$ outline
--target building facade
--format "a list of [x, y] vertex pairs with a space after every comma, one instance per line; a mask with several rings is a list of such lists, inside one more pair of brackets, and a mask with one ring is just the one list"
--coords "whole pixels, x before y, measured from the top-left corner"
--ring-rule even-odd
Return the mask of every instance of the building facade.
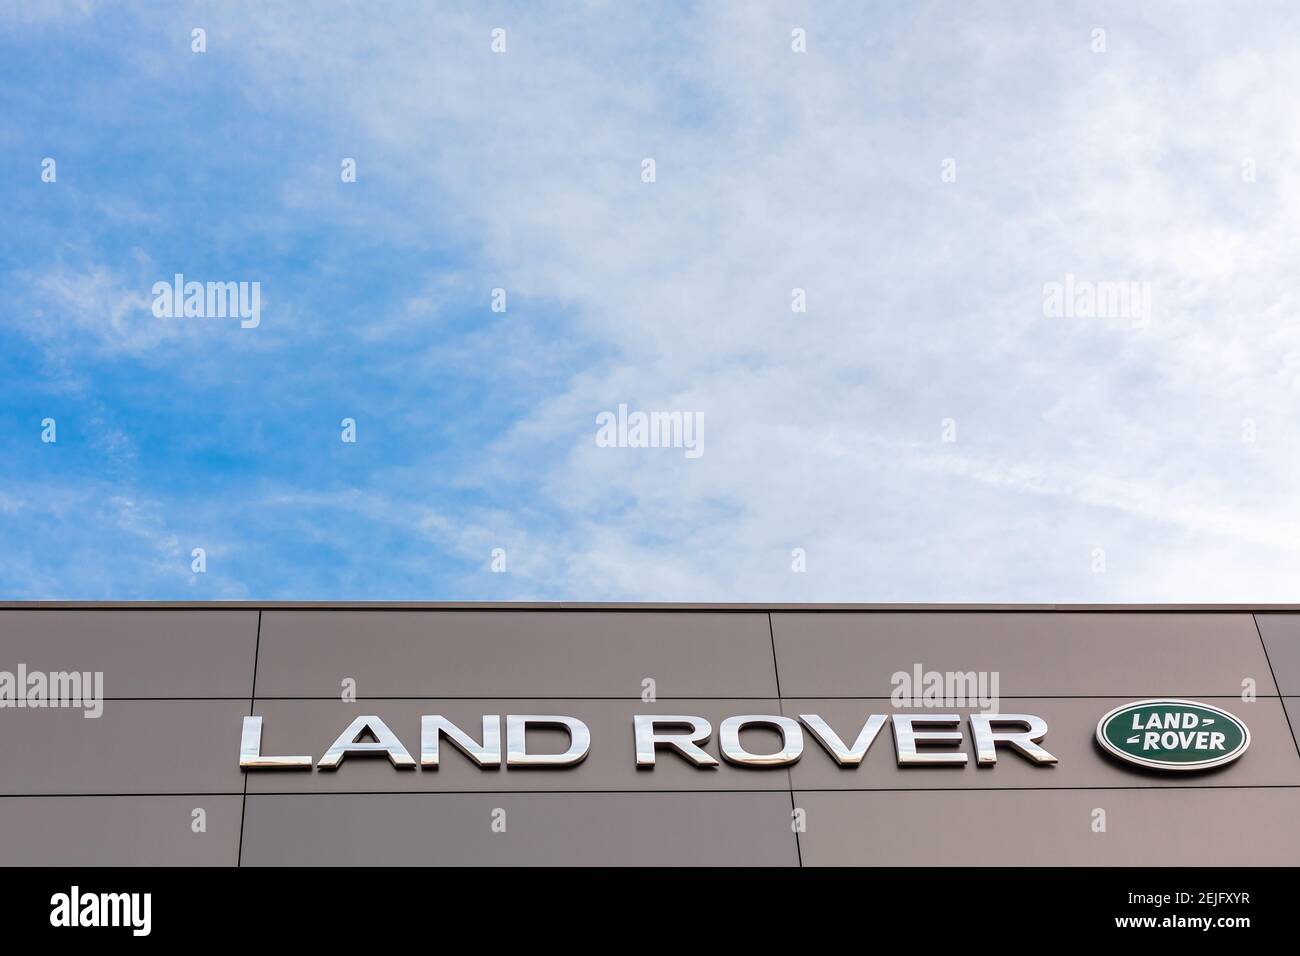
[[7, 865], [798, 865], [1293, 864], [1300, 860], [1300, 759], [1291, 723], [1300, 713], [1300, 614], [1289, 608], [833, 607], [614, 605], [85, 605], [5, 605], [0, 611], [0, 861]]

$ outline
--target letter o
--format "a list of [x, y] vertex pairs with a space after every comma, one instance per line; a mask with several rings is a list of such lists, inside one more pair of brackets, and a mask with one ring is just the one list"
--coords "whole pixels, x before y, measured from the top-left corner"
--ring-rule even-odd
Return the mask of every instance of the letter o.
[[[803, 740], [802, 729], [796, 721], [787, 717], [775, 715], [743, 715], [726, 718], [719, 727], [719, 745], [723, 758], [729, 762], [740, 765], [762, 767], [778, 767], [791, 765], [799, 760], [803, 751]], [[771, 754], [754, 754], [744, 749], [739, 738], [741, 729], [752, 725], [761, 725], [775, 728], [782, 736], [781, 749]]]

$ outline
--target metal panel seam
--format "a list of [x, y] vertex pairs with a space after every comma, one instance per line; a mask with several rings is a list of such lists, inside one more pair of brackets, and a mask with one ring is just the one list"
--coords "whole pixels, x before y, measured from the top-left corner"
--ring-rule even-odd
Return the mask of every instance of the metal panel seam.
[[[798, 810], [796, 803], [792, 771], [788, 766], [786, 771], [791, 810], [791, 827], [796, 845], [798, 865], [802, 868], [803, 864], [801, 844], [795, 816]], [[781, 714], [785, 716], [784, 701], [781, 690], [778, 659], [775, 644], [772, 613], [770, 609], [766, 614], [768, 621], [778, 705]]]
[[[254, 666], [249, 700], [250, 704], [249, 716], [253, 715], [256, 703], [256, 683], [260, 651], [260, 634], [262, 619], [262, 611], [259, 607], [258, 611]], [[243, 793], [241, 801], [241, 818], [236, 867], [242, 866], [242, 846], [247, 798], [247, 792], [248, 774], [245, 770], [243, 782]]]
[[1270, 672], [1270, 676], [1274, 683], [1275, 690], [1293, 739], [1293, 746], [1297, 751], [1297, 755], [1300, 756], [1300, 744], [1297, 740], [1295, 732], [1282, 690], [1274, 672], [1268, 652], [1267, 644], [1262, 635], [1262, 630], [1259, 624], [1257, 614], [1252, 613], [1251, 617], [1260, 640], [1262, 649]]

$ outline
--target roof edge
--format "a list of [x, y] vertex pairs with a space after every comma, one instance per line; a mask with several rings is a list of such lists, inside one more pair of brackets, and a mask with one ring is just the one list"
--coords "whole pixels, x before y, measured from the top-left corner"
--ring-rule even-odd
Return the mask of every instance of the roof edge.
[[500, 602], [464, 601], [434, 602], [406, 601], [0, 601], [0, 610], [374, 610], [537, 611], [649, 611], [768, 612], [1026, 612], [1058, 611], [1103, 613], [1128, 612], [1261, 613], [1274, 612], [1300, 612], [1300, 604], [1176, 604], [966, 603], [687, 603], [665, 602]]

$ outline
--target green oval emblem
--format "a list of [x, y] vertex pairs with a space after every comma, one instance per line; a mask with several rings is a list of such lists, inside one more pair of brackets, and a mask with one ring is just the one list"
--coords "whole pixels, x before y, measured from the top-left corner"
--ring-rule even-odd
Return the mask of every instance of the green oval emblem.
[[1224, 765], [1240, 757], [1250, 744], [1250, 734], [1245, 724], [1233, 715], [1219, 708], [1190, 700], [1170, 699], [1153, 699], [1133, 702], [1114, 709], [1103, 716], [1097, 725], [1096, 738], [1103, 748], [1126, 762], [1154, 769], [1178, 771], [1196, 771]]

